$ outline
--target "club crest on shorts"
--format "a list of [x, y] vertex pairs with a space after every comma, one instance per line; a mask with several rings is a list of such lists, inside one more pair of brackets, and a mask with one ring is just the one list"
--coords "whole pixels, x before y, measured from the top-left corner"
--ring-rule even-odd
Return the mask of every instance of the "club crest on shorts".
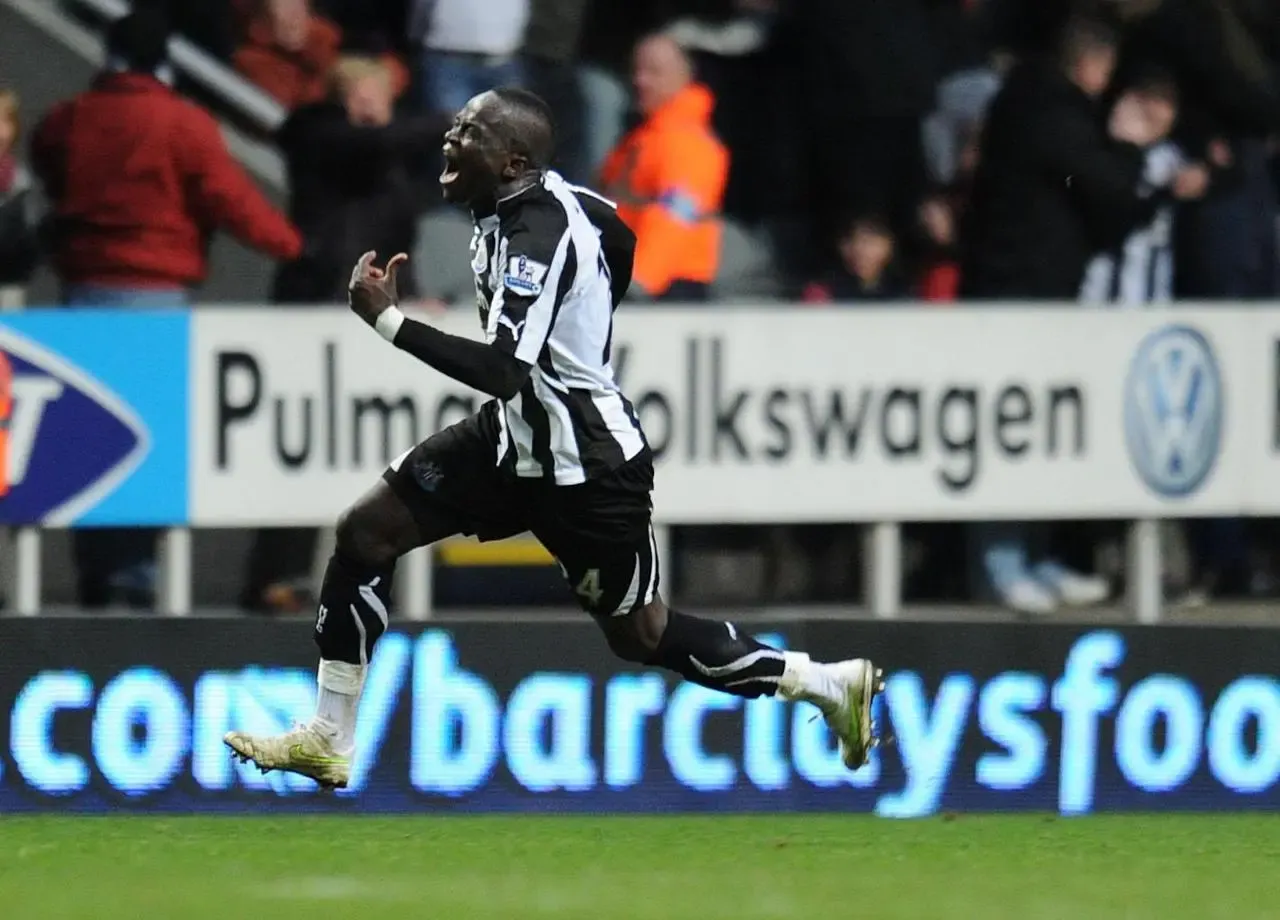
[[516, 294], [533, 297], [540, 295], [543, 289], [543, 283], [549, 270], [548, 266], [521, 255], [512, 257], [508, 260], [507, 269], [503, 279], [504, 286]]

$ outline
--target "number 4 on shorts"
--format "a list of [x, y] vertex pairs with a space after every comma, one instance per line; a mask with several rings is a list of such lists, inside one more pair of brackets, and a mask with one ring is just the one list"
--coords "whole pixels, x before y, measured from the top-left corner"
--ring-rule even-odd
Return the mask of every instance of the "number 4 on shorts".
[[579, 583], [574, 589], [575, 593], [589, 601], [592, 607], [598, 606], [603, 596], [603, 592], [600, 586], [600, 571], [597, 567], [587, 570]]

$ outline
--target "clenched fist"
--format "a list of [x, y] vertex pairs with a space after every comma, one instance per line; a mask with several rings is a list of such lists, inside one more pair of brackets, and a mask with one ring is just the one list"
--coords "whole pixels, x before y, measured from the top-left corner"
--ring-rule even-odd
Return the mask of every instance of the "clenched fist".
[[378, 318], [387, 308], [398, 305], [396, 278], [398, 266], [407, 261], [408, 256], [402, 253], [393, 256], [383, 270], [373, 264], [377, 253], [370, 251], [361, 256], [353, 270], [349, 287], [349, 302], [351, 309], [369, 325], [375, 325]]

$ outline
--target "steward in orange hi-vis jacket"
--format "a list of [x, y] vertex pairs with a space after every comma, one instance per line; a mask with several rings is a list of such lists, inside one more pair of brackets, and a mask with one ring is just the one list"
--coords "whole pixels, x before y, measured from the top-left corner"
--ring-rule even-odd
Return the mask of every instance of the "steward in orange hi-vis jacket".
[[603, 191], [617, 202], [619, 215], [638, 237], [633, 280], [652, 298], [703, 300], [718, 270], [722, 229], [720, 214], [728, 171], [728, 153], [712, 131], [710, 121], [715, 99], [707, 88], [692, 81], [687, 58], [669, 38], [655, 37], [642, 42], [636, 53], [636, 98], [646, 119], [622, 140], [606, 160], [601, 174]]

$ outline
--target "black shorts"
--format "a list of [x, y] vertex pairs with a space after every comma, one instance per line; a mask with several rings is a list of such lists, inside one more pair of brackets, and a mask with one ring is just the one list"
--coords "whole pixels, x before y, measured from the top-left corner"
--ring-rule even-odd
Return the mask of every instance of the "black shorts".
[[653, 462], [648, 450], [605, 475], [579, 485], [559, 486], [540, 479], [519, 478], [497, 467], [498, 427], [490, 405], [478, 414], [438, 432], [393, 462], [382, 477], [428, 530], [438, 530], [442, 517], [457, 521], [457, 533], [492, 542], [530, 531], [557, 560], [580, 606], [595, 617], [626, 615], [656, 599], [660, 574], [652, 522]]

